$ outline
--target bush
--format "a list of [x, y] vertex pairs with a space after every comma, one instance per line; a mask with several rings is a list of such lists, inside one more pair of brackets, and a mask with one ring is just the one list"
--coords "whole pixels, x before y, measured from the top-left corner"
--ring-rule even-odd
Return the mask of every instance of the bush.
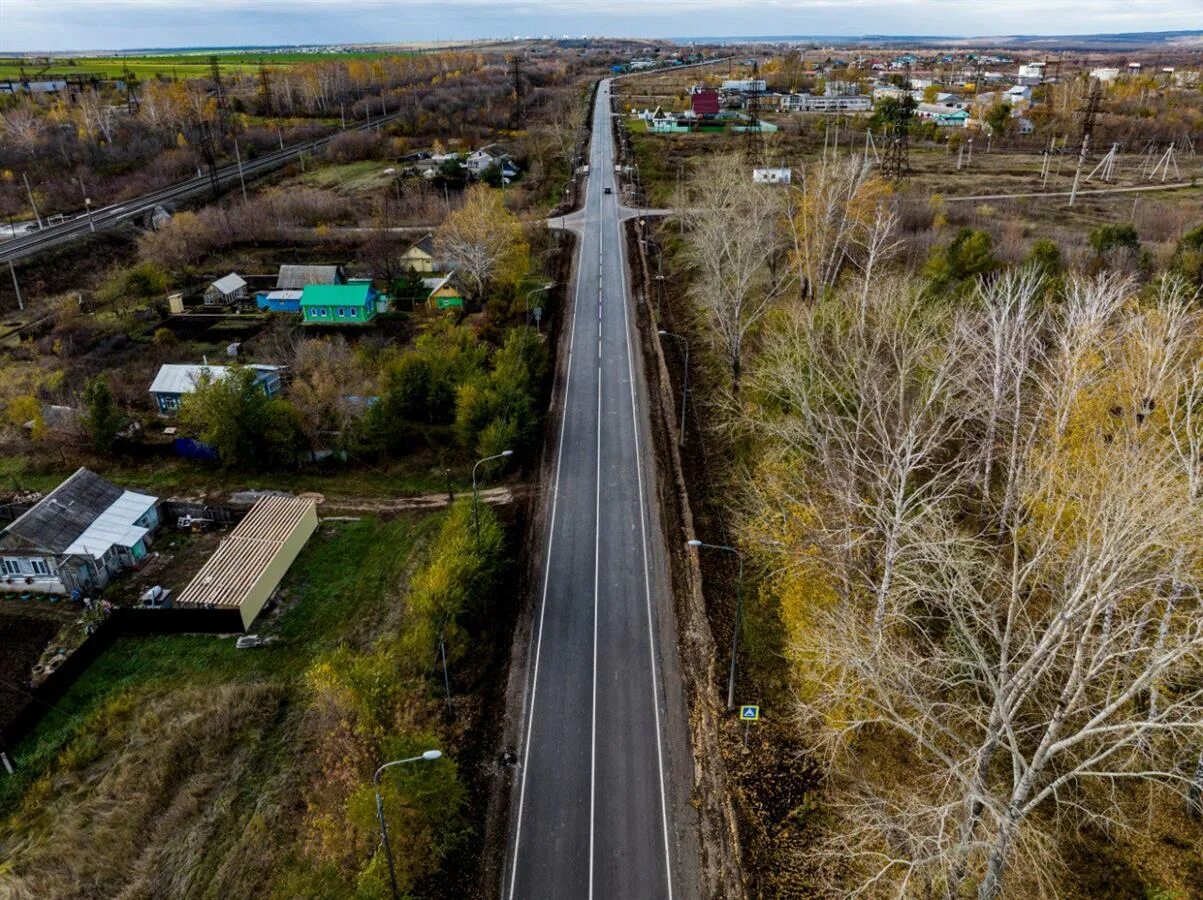
[[88, 382], [83, 393], [84, 412], [82, 418], [82, 422], [95, 449], [103, 453], [110, 452], [115, 444], [118, 433], [124, 423], [124, 417], [117, 405], [107, 382], [103, 377], [96, 377]]
[[1203, 224], [1186, 233], [1178, 243], [1170, 265], [1171, 270], [1184, 278], [1193, 285], [1197, 287], [1203, 287]]
[[154, 332], [152, 340], [155, 345], [162, 346], [171, 346], [176, 344], [178, 339], [172, 330], [165, 327], [160, 327]]
[[1050, 239], [1042, 238], [1033, 242], [1025, 262], [1037, 270], [1046, 278], [1052, 277], [1061, 273], [1063, 267], [1060, 249], [1056, 243]]
[[504, 345], [494, 356], [492, 370], [488, 376], [463, 384], [457, 393], [455, 426], [457, 439], [462, 447], [482, 457], [496, 454], [510, 448], [522, 457], [537, 446], [540, 418], [537, 407], [541, 386], [547, 374], [549, 362], [546, 349], [537, 334], [531, 328], [516, 328], [509, 331]]
[[991, 273], [1000, 267], [993, 254], [993, 239], [989, 233], [965, 227], [961, 229], [947, 247], [935, 251], [926, 264], [924, 274], [930, 279], [932, 288], [938, 291], [956, 288], [969, 279]]
[[185, 396], [180, 407], [179, 420], [184, 429], [215, 450], [225, 466], [252, 469], [262, 469], [296, 462], [298, 448], [303, 444], [300, 417], [291, 404], [279, 399], [268, 398], [256, 381], [256, 370], [235, 365], [223, 379], [202, 378], [195, 391]]
[[1089, 239], [1089, 244], [1098, 256], [1106, 256], [1117, 251], [1130, 251], [1134, 253], [1139, 253], [1140, 249], [1139, 237], [1134, 226], [1130, 224], [1108, 224], [1097, 227], [1090, 232]]

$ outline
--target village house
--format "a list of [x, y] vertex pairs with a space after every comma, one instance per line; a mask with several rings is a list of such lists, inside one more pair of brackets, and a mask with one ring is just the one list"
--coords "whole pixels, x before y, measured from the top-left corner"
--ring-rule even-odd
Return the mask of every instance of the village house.
[[815, 95], [807, 93], [794, 93], [780, 96], [779, 107], [782, 112], [867, 112], [872, 110], [872, 100], [866, 96], [853, 95], [843, 96]]
[[454, 272], [440, 277], [429, 277], [422, 279], [423, 288], [426, 293], [426, 303], [428, 308], [442, 309], [453, 308], [462, 308], [464, 304], [464, 292], [453, 279]]
[[715, 90], [695, 87], [690, 96], [691, 111], [700, 119], [713, 119], [720, 111], [719, 95]]
[[[480, 178], [487, 169], [494, 164], [503, 167], [511, 160], [511, 156], [495, 144], [472, 151], [465, 159], [464, 166], [474, 178]], [[513, 170], [516, 175], [516, 169]]]
[[752, 172], [752, 177], [753, 183], [760, 184], [790, 184], [792, 180], [792, 170], [787, 167], [768, 167], [764, 168], [754, 168]]
[[919, 103], [915, 112], [918, 118], [932, 121], [939, 127], [967, 127], [970, 115], [967, 110], [954, 108], [937, 104]]
[[345, 273], [340, 265], [303, 265], [285, 264], [280, 266], [275, 290], [299, 291], [312, 284], [341, 284], [346, 282]]
[[435, 257], [435, 249], [433, 235], [427, 234], [409, 247], [401, 256], [402, 267], [411, 272], [422, 274], [427, 274], [439, 271], [442, 267]]
[[0, 590], [59, 594], [86, 593], [104, 588], [113, 576], [126, 569], [138, 567], [148, 553], [152, 535], [159, 523], [156, 497], [126, 490], [82, 467], [0, 532]]
[[356, 282], [343, 285], [307, 285], [303, 292], [300, 304], [304, 324], [341, 325], [363, 325], [375, 318], [379, 310], [378, 295], [369, 282]]
[[[195, 392], [198, 384], [205, 378], [218, 382], [228, 376], [231, 367], [216, 365], [167, 364], [161, 366], [149, 389], [159, 412], [165, 416], [178, 412], [183, 396]], [[255, 371], [255, 381], [269, 398], [277, 396], [281, 389], [280, 366], [254, 364], [247, 367]]]
[[212, 283], [205, 291], [203, 297], [204, 304], [211, 306], [232, 305], [246, 300], [248, 296], [247, 282], [237, 274], [231, 273]]

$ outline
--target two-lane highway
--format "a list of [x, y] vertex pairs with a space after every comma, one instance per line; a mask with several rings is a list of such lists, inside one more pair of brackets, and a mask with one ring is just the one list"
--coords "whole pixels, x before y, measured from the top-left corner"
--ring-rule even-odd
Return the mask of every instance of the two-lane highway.
[[543, 579], [537, 604], [522, 715], [521, 766], [513, 805], [504, 897], [515, 898], [690, 898], [698, 896], [696, 819], [689, 804], [692, 775], [686, 709], [679, 670], [664, 539], [656, 511], [655, 469], [620, 219], [607, 80], [599, 86], [593, 121], [588, 184], [583, 209], [573, 216], [579, 240], [561, 418], [549, 504]]

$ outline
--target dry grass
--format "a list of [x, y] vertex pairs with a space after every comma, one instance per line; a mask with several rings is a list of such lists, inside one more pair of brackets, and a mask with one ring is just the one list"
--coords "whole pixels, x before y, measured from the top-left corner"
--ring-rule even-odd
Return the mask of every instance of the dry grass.
[[34, 782], [20, 807], [1, 830], [8, 859], [0, 894], [6, 900], [45, 900], [49, 898], [119, 898], [217, 895], [254, 897], [269, 880], [274, 861], [292, 830], [286, 774], [261, 780], [267, 763], [261, 750], [279, 740], [286, 700], [281, 687], [264, 684], [225, 684], [210, 688], [185, 688], [158, 694], [154, 686], [119, 696], [96, 712], [88, 724], [86, 739], [76, 742], [62, 757], [55, 771]]

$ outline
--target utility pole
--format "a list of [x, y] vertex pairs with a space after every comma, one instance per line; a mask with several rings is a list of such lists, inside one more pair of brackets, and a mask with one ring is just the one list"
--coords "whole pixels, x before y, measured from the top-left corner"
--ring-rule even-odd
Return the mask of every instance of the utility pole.
[[24, 307], [17, 277], [13, 262], [10, 258], [8, 262], [19, 309], [23, 311]]
[[244, 202], [247, 202], [247, 195], [240, 151], [237, 139], [235, 137], [234, 142], [234, 146], [236, 154], [237, 168], [241, 186], [241, 190]]
[[22, 178], [27, 191], [27, 195], [32, 209], [40, 231], [44, 227], [36, 204], [34, 200], [27, 176], [23, 171]]

